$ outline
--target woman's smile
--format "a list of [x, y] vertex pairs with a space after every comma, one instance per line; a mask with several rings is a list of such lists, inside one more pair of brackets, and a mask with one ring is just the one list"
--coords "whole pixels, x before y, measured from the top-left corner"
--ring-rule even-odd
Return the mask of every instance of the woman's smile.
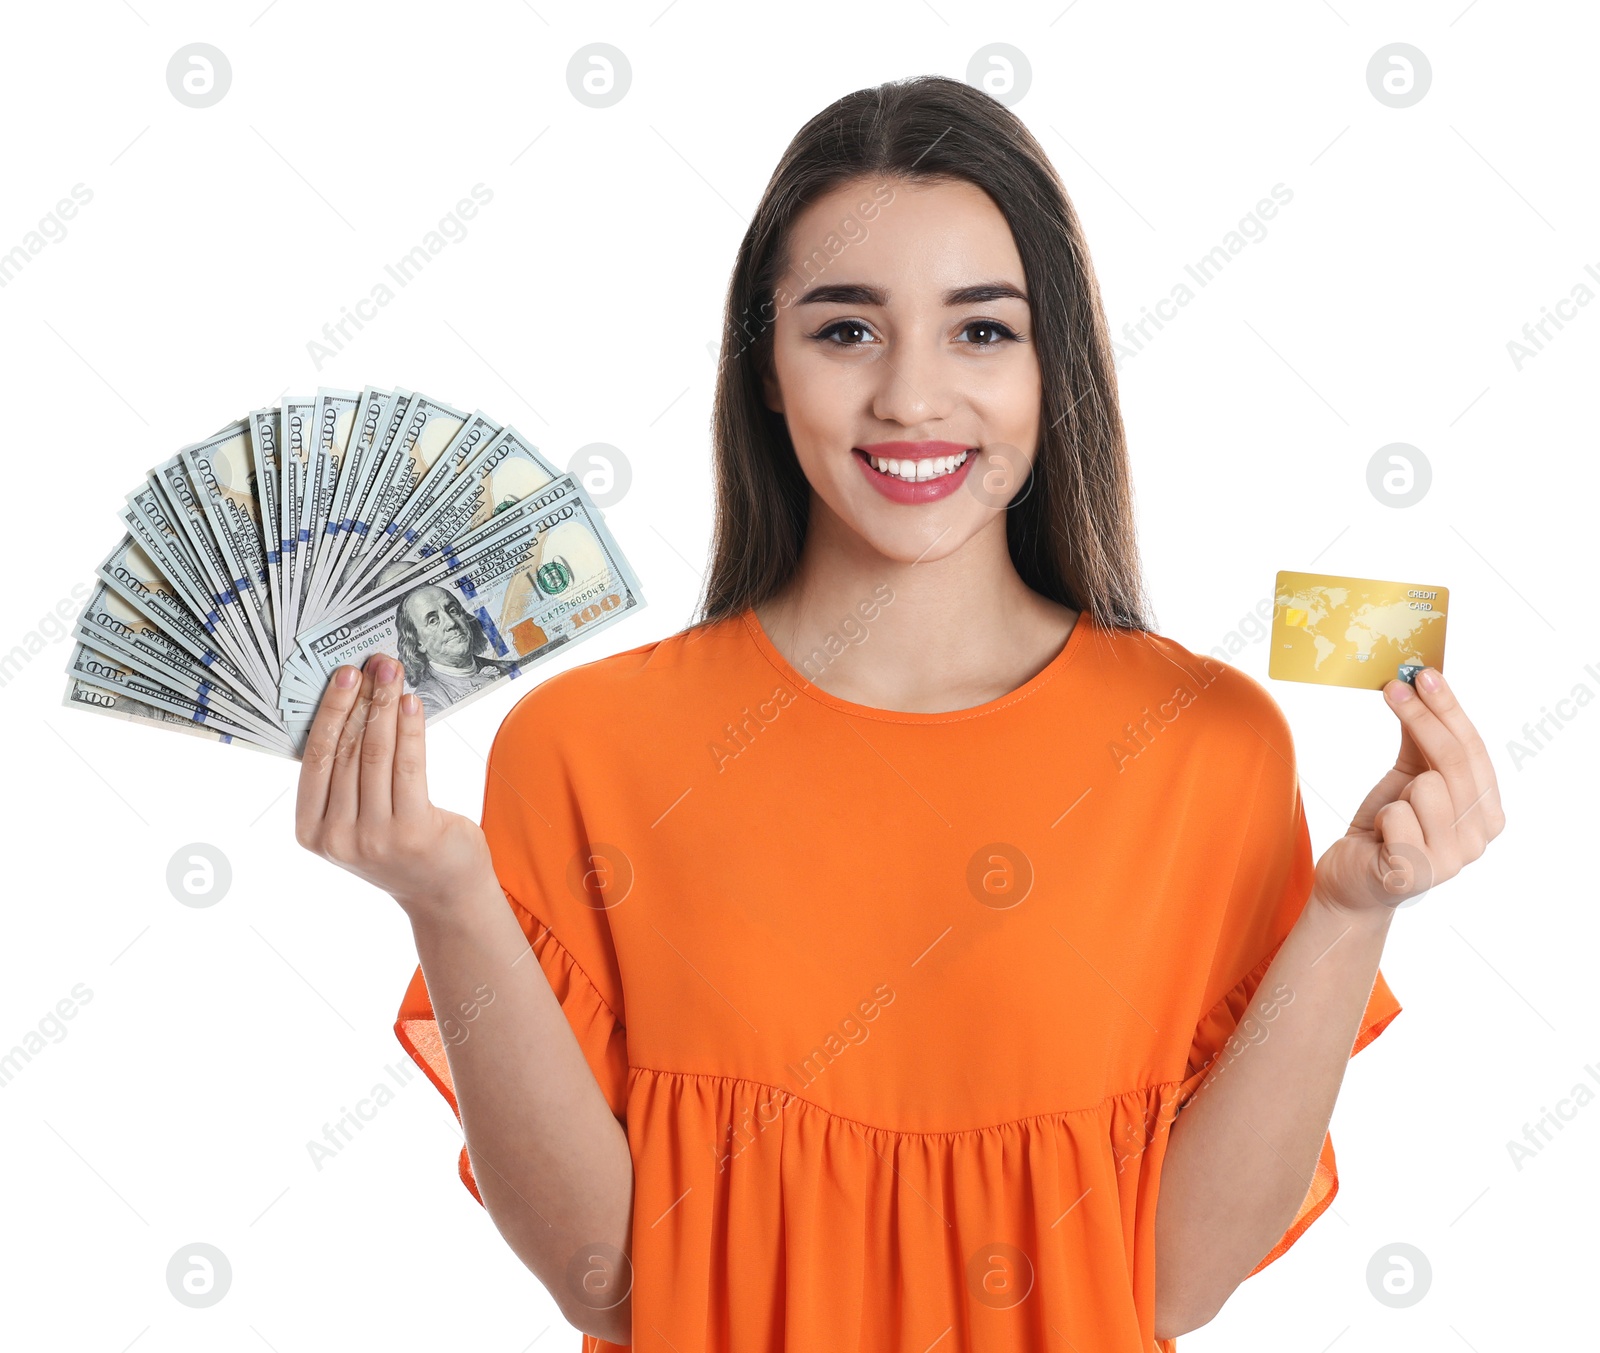
[[870, 483], [892, 501], [904, 503], [922, 503], [948, 496], [963, 480], [979, 448], [952, 442], [931, 440], [922, 442], [899, 441], [872, 443], [852, 448], [852, 453]]

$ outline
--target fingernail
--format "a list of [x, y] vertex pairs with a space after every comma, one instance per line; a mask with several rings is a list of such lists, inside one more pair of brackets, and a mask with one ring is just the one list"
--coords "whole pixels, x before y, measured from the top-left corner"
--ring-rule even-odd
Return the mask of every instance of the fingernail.
[[1425, 668], [1416, 675], [1416, 682], [1422, 689], [1431, 693], [1440, 689], [1441, 681], [1437, 673], [1432, 668]]
[[359, 678], [359, 674], [355, 668], [348, 666], [342, 666], [336, 671], [334, 679], [337, 686], [343, 689], [347, 689], [354, 685]]
[[1400, 703], [1415, 698], [1415, 693], [1410, 684], [1403, 681], [1398, 681], [1393, 685], [1392, 698], [1395, 703]]
[[400, 702], [400, 708], [406, 715], [414, 715], [420, 710], [420, 698], [413, 693], [407, 693], [402, 696]]
[[374, 658], [372, 668], [375, 684], [385, 684], [392, 678], [394, 665], [390, 659], [381, 655]]

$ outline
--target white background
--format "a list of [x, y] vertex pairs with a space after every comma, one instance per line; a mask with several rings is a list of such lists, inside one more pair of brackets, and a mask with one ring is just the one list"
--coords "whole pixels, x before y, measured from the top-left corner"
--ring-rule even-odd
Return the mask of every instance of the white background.
[[[0, 1051], [22, 1041], [81, 982], [93, 997], [0, 1091], [0, 1147], [6, 1161], [5, 1322], [19, 1345], [77, 1349], [576, 1348], [579, 1341], [456, 1178], [456, 1121], [420, 1073], [320, 1172], [305, 1145], [406, 1059], [390, 1028], [416, 956], [394, 902], [294, 845], [292, 763], [61, 707], [68, 644], [47, 620], [123, 532], [115, 512], [150, 465], [286, 391], [402, 384], [516, 424], [559, 464], [591, 441], [621, 448], [635, 481], [607, 518], [644, 583], [649, 608], [556, 664], [585, 662], [675, 631], [690, 619], [709, 542], [712, 343], [736, 244], [783, 146], [806, 119], [846, 91], [921, 71], [964, 76], [975, 51], [1005, 41], [1029, 58], [1033, 84], [1015, 107], [1053, 157], [1084, 223], [1114, 329], [1139, 318], [1279, 182], [1294, 195], [1255, 243], [1120, 372], [1157, 629], [1201, 653], [1220, 643], [1288, 568], [1442, 584], [1452, 589], [1447, 672], [1494, 755], [1510, 825], [1482, 861], [1396, 918], [1382, 965], [1405, 1013], [1350, 1065], [1333, 1124], [1343, 1190], [1291, 1253], [1248, 1282], [1185, 1349], [1503, 1350], [1556, 1345], [1591, 1327], [1592, 1229], [1600, 1108], [1588, 1103], [1519, 1171], [1506, 1144], [1600, 1070], [1594, 998], [1595, 888], [1578, 855], [1592, 828], [1599, 709], [1588, 703], [1534, 756], [1514, 761], [1510, 741], [1577, 686], [1600, 691], [1592, 524], [1600, 305], [1589, 305], [1519, 370], [1506, 345], [1600, 265], [1593, 80], [1600, 30], [1589, 6], [1475, 1], [1190, 5], [887, 3], [846, 7], [488, 1], [455, 7], [100, 0], [8, 10], [0, 98], [6, 145], [0, 252], [18, 244], [80, 182], [93, 200], [0, 291], [9, 511], [0, 649], [37, 647], [0, 690], [8, 758], [6, 943], [0, 949]], [[1268, 682], [1292, 723], [1318, 853], [1392, 760], [1399, 734], [1377, 694]], [[479, 182], [494, 194], [467, 231], [320, 371], [307, 347]], [[506, 688], [429, 733], [434, 798], [476, 817], [486, 748], [518, 691]], [[230, 895], [209, 910], [178, 906], [164, 883], [169, 858], [191, 841], [218, 846], [234, 869]], [[195, 1240], [219, 1246], [234, 1268], [228, 1298], [196, 1312], [167, 1293], [167, 1260]], [[597, 111], [568, 92], [567, 61], [591, 41], [620, 47], [633, 67], [627, 97]], [[217, 45], [233, 68], [226, 97], [197, 111], [168, 92], [167, 60], [191, 41]], [[1366, 487], [1374, 451], [1397, 440], [1421, 449], [1434, 483], [1416, 507], [1386, 507]], [[1393, 41], [1418, 46], [1433, 67], [1426, 97], [1396, 110], [1368, 92], [1368, 58]], [[1399, 1240], [1428, 1256], [1432, 1290], [1398, 1311], [1368, 1292], [1368, 1261]], [[1234, 662], [1266, 684], [1267, 645], [1255, 641]]]

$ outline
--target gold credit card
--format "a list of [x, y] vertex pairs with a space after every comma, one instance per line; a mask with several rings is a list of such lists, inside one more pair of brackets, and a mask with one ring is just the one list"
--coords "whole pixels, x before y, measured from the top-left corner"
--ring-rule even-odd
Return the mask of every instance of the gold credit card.
[[1287, 571], [1277, 573], [1269, 666], [1270, 678], [1378, 690], [1396, 677], [1410, 682], [1424, 665], [1443, 671], [1448, 590], [1444, 587]]

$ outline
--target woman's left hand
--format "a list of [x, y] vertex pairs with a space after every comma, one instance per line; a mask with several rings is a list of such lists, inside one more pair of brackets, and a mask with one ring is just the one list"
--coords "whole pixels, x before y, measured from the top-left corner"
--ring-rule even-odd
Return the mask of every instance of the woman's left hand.
[[1437, 669], [1429, 667], [1417, 674], [1415, 688], [1398, 678], [1386, 684], [1383, 695], [1401, 723], [1401, 743], [1395, 766], [1380, 779], [1358, 809], [1346, 835], [1329, 847], [1317, 863], [1312, 897], [1331, 907], [1373, 919], [1449, 879], [1478, 857], [1505, 826], [1496, 777], [1483, 741]]

